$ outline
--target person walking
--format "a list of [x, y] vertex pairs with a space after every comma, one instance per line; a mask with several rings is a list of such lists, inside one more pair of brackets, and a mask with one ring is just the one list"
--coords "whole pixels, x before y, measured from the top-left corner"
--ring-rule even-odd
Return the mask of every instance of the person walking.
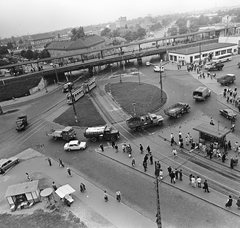
[[189, 183], [191, 186], [192, 180], [193, 175], [191, 173], [189, 176]]
[[238, 209], [240, 209], [240, 196], [237, 200], [236, 204]]
[[173, 156], [176, 157], [177, 157], [177, 151], [175, 147], [172, 152]]
[[176, 143], [174, 137], [172, 137], [171, 140], [171, 147], [174, 143], [176, 146]]
[[225, 205], [225, 207], [230, 208], [232, 205], [233, 200], [231, 195], [230, 194], [227, 202]]
[[212, 117], [211, 116], [210, 125], [214, 125], [214, 122]]
[[225, 162], [226, 158], [226, 153], [223, 153], [222, 158], [221, 157], [223, 164]]
[[171, 183], [174, 183], [175, 185], [175, 175], [173, 171], [170, 173]]
[[32, 180], [29, 175], [30, 174], [26, 173], [26, 178], [28, 181], [32, 181]]
[[136, 163], [135, 164], [135, 160], [136, 159], [132, 158], [132, 167], [135, 167]]
[[119, 203], [121, 200], [121, 193], [122, 192], [118, 191], [116, 193], [116, 198]]
[[198, 175], [196, 180], [197, 180], [198, 189], [199, 188], [201, 188], [201, 183], [202, 181], [200, 177]]
[[172, 167], [170, 166], [166, 169], [168, 169], [169, 177], [172, 171]]
[[112, 147], [114, 150], [115, 146], [115, 140], [112, 140]]
[[123, 153], [127, 152], [126, 151], [127, 144], [126, 146], [125, 142], [122, 146]]
[[59, 167], [64, 167], [64, 165], [61, 159], [59, 157]]
[[196, 188], [196, 181], [195, 176], [192, 176], [191, 181], [191, 186], [195, 188]]
[[232, 148], [230, 140], [228, 142], [228, 150], [231, 150]]
[[182, 134], [180, 130], [179, 133], [179, 142], [180, 140], [181, 138], [182, 140]]
[[182, 181], [182, 178], [183, 174], [181, 169], [179, 172], [179, 180]]
[[68, 167], [67, 168], [67, 172], [70, 177], [72, 177], [71, 169]]
[[104, 152], [104, 148], [103, 144], [100, 144], [99, 146], [102, 152]]
[[234, 161], [233, 157], [231, 157], [230, 162], [230, 168], [233, 169], [234, 169]]
[[104, 193], [104, 198], [105, 202], [108, 202], [109, 198], [108, 200], [108, 196], [105, 190]]
[[144, 158], [144, 162], [146, 162], [147, 164], [148, 158], [148, 154], [145, 154]]
[[118, 153], [118, 145], [116, 143], [115, 148], [116, 153]]
[[144, 151], [142, 144], [140, 144], [140, 151], [142, 155]]
[[206, 179], [203, 184], [204, 193], [205, 192], [206, 192], [210, 193], [207, 181]]
[[146, 146], [148, 147], [146, 149], [149, 154], [151, 151], [150, 146]]
[[160, 169], [159, 173], [159, 177], [161, 181], [163, 178], [163, 173], [162, 169]]
[[150, 164], [153, 165], [153, 155], [151, 153], [149, 159], [150, 160]]
[[145, 161], [143, 161], [144, 172], [148, 171], [147, 170], [147, 162]]
[[52, 163], [50, 158], [48, 157], [46, 160], [48, 161], [50, 167], [51, 165], [52, 167]]
[[56, 186], [55, 182], [52, 182], [52, 187], [55, 192], [57, 190], [57, 186]]

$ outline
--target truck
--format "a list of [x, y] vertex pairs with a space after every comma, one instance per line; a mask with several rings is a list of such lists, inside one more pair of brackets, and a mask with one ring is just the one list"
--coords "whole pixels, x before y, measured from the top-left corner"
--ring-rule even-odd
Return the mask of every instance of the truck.
[[190, 109], [190, 105], [186, 103], [183, 103], [179, 102], [165, 109], [164, 112], [165, 114], [171, 117], [177, 118], [181, 117], [182, 114], [187, 113], [188, 113]]
[[152, 114], [148, 113], [147, 115], [139, 116], [132, 117], [127, 120], [126, 121], [127, 126], [131, 129], [139, 131], [142, 131], [143, 129], [144, 128], [150, 126], [162, 125], [163, 123], [164, 118], [160, 115]]
[[193, 97], [195, 100], [199, 100], [204, 101], [206, 98], [211, 96], [211, 90], [210, 90], [206, 87], [199, 87], [193, 91]]
[[221, 84], [223, 86], [228, 86], [230, 84], [235, 83], [233, 82], [237, 79], [236, 78], [235, 74], [226, 74], [226, 75], [218, 77], [217, 80], [217, 82]]
[[16, 121], [16, 130], [18, 131], [25, 130], [28, 125], [27, 116], [28, 115], [22, 114], [20, 115], [19, 115]]
[[46, 135], [53, 138], [54, 140], [61, 139], [68, 141], [69, 141], [76, 138], [76, 133], [74, 129], [72, 127], [68, 126], [66, 127], [65, 128], [61, 130], [57, 130], [51, 129], [51, 131], [46, 133]]
[[220, 62], [213, 62], [209, 63], [205, 65], [205, 69], [209, 71], [218, 70], [222, 70], [224, 66], [224, 64]]
[[84, 135], [86, 138], [90, 138], [92, 142], [95, 142], [100, 139], [107, 140], [116, 141], [120, 136], [120, 132], [112, 127], [108, 126], [99, 126], [97, 127], [89, 127], [85, 129]]

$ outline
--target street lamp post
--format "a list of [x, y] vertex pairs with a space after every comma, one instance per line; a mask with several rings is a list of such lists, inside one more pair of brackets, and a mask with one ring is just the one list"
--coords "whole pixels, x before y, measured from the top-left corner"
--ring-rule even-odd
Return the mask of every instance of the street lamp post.
[[69, 83], [68, 88], [71, 98], [73, 107], [74, 115], [76, 124], [78, 121], [76, 110], [75, 105], [75, 100], [72, 93], [72, 88], [70, 84]]
[[159, 185], [159, 175], [160, 169], [160, 165], [159, 161], [158, 164], [155, 160], [155, 170], [156, 186], [157, 202], [157, 212], [156, 217], [157, 217], [156, 221], [157, 225], [158, 228], [162, 228], [161, 216], [160, 205], [160, 200]]
[[162, 58], [160, 61], [160, 79], [159, 84], [160, 82], [161, 97], [161, 102], [163, 99], [163, 91], [162, 78], [162, 74], [164, 71], [164, 69], [162, 65]]

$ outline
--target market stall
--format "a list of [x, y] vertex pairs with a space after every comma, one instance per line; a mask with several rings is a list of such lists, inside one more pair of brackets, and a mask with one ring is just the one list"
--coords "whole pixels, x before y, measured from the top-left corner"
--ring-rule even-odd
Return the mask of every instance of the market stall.
[[21, 209], [25, 208], [30, 207], [35, 203], [40, 201], [40, 191], [38, 186], [39, 182], [38, 180], [33, 180], [35, 181], [26, 182], [9, 186], [7, 189], [5, 196], [6, 197], [12, 211], [16, 210], [17, 209]]
[[74, 200], [71, 195], [71, 194], [75, 192], [75, 188], [74, 190], [70, 185], [66, 184], [67, 185], [64, 185], [58, 188], [55, 192], [63, 201], [67, 206], [70, 206], [74, 201]]

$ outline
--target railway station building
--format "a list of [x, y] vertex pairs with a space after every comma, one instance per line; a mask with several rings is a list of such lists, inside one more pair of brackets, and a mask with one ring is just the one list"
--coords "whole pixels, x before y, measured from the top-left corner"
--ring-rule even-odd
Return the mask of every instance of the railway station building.
[[210, 55], [215, 58], [226, 55], [233, 55], [238, 53], [238, 45], [233, 43], [214, 43], [206, 45], [201, 45], [194, 47], [187, 48], [174, 50], [169, 51], [168, 56], [169, 56], [169, 60], [176, 63], [185, 64], [203, 61], [206, 61], [209, 57]]

